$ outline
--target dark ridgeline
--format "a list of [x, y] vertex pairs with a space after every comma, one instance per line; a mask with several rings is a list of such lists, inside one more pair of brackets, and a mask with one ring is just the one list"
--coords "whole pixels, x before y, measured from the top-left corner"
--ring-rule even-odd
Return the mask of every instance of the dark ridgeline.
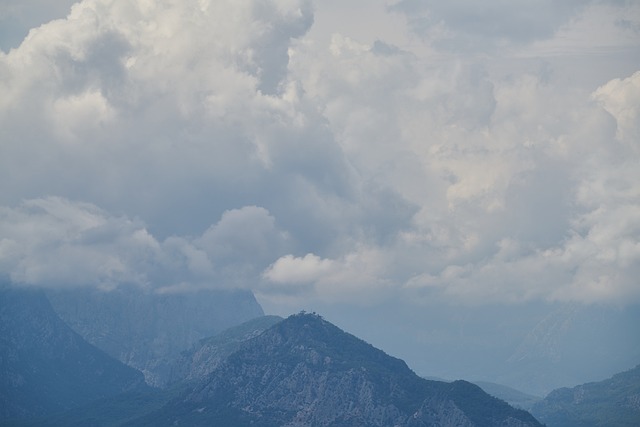
[[403, 361], [390, 356], [315, 315], [301, 314], [292, 316], [246, 342], [225, 360], [205, 379], [168, 403], [161, 409], [134, 421], [129, 425], [162, 425], [306, 426], [541, 426], [527, 411], [514, 409], [503, 401], [490, 396], [473, 384], [463, 381], [449, 383], [426, 380], [417, 376]]

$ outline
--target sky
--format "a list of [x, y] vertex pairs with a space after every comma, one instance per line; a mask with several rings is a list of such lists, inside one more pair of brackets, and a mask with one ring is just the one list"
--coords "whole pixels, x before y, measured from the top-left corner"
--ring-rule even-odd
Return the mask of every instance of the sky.
[[267, 313], [286, 314], [317, 307], [399, 312], [443, 305], [468, 307], [566, 303], [627, 305], [640, 303], [640, 3], [632, 0], [552, 1], [306, 0], [86, 0], [82, 1], [2, 0], [0, 14], [0, 273], [19, 286], [112, 288], [126, 282], [161, 292], [184, 292], [205, 287], [252, 290]]

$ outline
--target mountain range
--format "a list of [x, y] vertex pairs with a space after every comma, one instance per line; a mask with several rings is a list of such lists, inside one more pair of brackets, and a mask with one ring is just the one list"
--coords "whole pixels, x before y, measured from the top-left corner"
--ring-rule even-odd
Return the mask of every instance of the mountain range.
[[281, 321], [257, 336], [244, 342], [203, 380], [166, 404], [163, 408], [135, 421], [131, 425], [148, 426], [179, 425], [201, 426], [208, 425], [259, 426], [531, 426], [541, 425], [531, 415], [485, 393], [477, 386], [464, 381], [449, 383], [426, 380], [417, 376], [403, 361], [392, 357], [338, 328], [315, 314], [298, 314]]
[[[550, 427], [640, 426], [640, 366], [604, 381], [554, 390], [544, 400], [496, 383], [436, 380], [419, 377], [401, 360], [387, 354], [315, 314], [300, 313], [286, 318], [264, 315], [252, 294], [210, 291], [189, 295], [151, 294], [139, 289], [120, 288], [114, 294], [93, 290], [47, 292], [4, 286], [0, 288], [0, 426], [139, 426], [188, 425], [283, 426], [541, 426], [536, 418]], [[529, 341], [539, 349], [552, 332], [572, 323], [548, 320]], [[522, 348], [524, 360], [536, 353]]]
[[421, 379], [401, 360], [390, 356], [314, 314], [298, 314], [285, 319], [274, 316], [261, 316], [209, 338], [200, 340], [174, 359], [172, 386], [161, 390], [146, 385], [140, 372], [122, 363], [86, 341], [62, 321], [42, 291], [3, 289], [1, 310], [3, 399], [0, 426], [142, 426], [146, 425], [321, 426], [428, 426], [540, 426], [533, 416], [485, 393], [477, 386], [464, 381], [450, 383]]

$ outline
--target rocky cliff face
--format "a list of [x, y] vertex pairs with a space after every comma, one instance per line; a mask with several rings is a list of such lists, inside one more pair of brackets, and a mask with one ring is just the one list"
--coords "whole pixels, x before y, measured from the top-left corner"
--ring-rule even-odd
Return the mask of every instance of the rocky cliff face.
[[144, 383], [142, 374], [114, 359], [85, 341], [65, 324], [55, 313], [43, 293], [39, 291], [5, 288], [0, 291], [0, 420], [39, 416], [75, 407], [96, 399], [143, 387]]
[[312, 426], [540, 426], [532, 416], [484, 393], [479, 387], [463, 381], [448, 383], [424, 380], [413, 373], [404, 362], [388, 355], [316, 316], [301, 314], [288, 318], [248, 341], [221, 363], [208, 377], [182, 396], [166, 405], [162, 410], [136, 421], [136, 425], [165, 425]]
[[89, 342], [126, 364], [142, 371], [148, 384], [163, 387], [170, 373], [172, 359], [201, 339], [253, 318], [263, 315], [263, 311], [250, 291], [203, 290], [198, 292], [179, 294], [159, 294], [132, 287], [121, 287], [108, 292], [92, 289], [79, 289], [47, 292], [48, 297], [55, 311], [69, 326]]

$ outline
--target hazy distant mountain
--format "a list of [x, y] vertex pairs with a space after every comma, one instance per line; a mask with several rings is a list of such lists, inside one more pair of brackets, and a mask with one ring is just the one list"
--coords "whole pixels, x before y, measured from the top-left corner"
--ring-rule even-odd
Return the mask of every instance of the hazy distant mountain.
[[54, 309], [67, 324], [89, 342], [121, 361], [143, 372], [148, 383], [155, 386], [163, 386], [171, 368], [170, 361], [199, 340], [216, 334], [230, 327], [264, 314], [260, 306], [250, 291], [201, 290], [197, 292], [162, 294], [147, 292], [137, 287], [123, 287], [107, 292], [92, 288], [51, 291], [47, 293]]
[[599, 306], [564, 305], [546, 316], [527, 334], [505, 364], [503, 372], [497, 375], [494, 382], [518, 385], [539, 395], [547, 395], [549, 386], [555, 388], [602, 379], [635, 365], [640, 358], [640, 335], [637, 331], [637, 325], [640, 325], [640, 309], [636, 306], [622, 308]]
[[257, 336], [283, 319], [278, 316], [263, 316], [248, 321], [240, 325], [228, 329], [212, 337], [202, 339], [190, 349], [183, 352], [172, 364], [170, 377], [168, 382], [172, 384], [183, 381], [191, 382], [203, 379], [209, 374], [227, 357], [239, 348], [242, 343]]
[[[534, 404], [542, 400], [542, 398], [534, 395], [528, 394], [505, 385], [495, 383], [482, 381], [470, 381], [475, 384], [488, 394], [504, 401], [515, 408], [523, 409], [529, 411]], [[437, 377], [422, 377], [429, 380], [448, 382], [452, 382], [451, 381]]]
[[488, 382], [479, 381], [474, 383], [483, 389], [487, 393], [504, 401], [517, 408], [528, 410], [530, 410], [533, 405], [541, 400], [542, 398], [525, 393], [510, 387], [499, 384]]
[[413, 373], [403, 361], [390, 356], [315, 315], [300, 314], [290, 317], [243, 344], [214, 370], [205, 380], [161, 409], [130, 425], [162, 425], [304, 426], [512, 426], [540, 426], [528, 412], [514, 409], [504, 402], [488, 395], [477, 386], [462, 380], [449, 383], [424, 380]]
[[0, 420], [38, 416], [78, 406], [99, 398], [115, 395], [127, 390], [137, 389], [145, 386], [143, 376], [140, 372], [119, 362], [85, 341], [62, 321], [53, 310], [44, 294], [39, 291], [2, 288], [0, 295]]
[[533, 406], [532, 412], [549, 427], [635, 427], [640, 426], [640, 364], [633, 369], [616, 375], [609, 379], [603, 381], [585, 384], [572, 388], [563, 388], [552, 391], [545, 399]]
[[506, 385], [535, 396], [544, 396], [554, 389], [602, 380], [636, 365], [640, 359], [640, 304], [621, 306], [598, 304], [586, 305], [576, 304], [532, 302], [523, 304], [461, 305], [431, 304], [427, 306], [406, 307], [400, 312], [388, 306], [356, 308], [338, 304], [324, 306], [315, 304], [314, 309], [335, 320], [339, 326], [390, 353], [400, 355], [418, 374], [449, 379], [464, 378], [474, 382], [485, 381]]

